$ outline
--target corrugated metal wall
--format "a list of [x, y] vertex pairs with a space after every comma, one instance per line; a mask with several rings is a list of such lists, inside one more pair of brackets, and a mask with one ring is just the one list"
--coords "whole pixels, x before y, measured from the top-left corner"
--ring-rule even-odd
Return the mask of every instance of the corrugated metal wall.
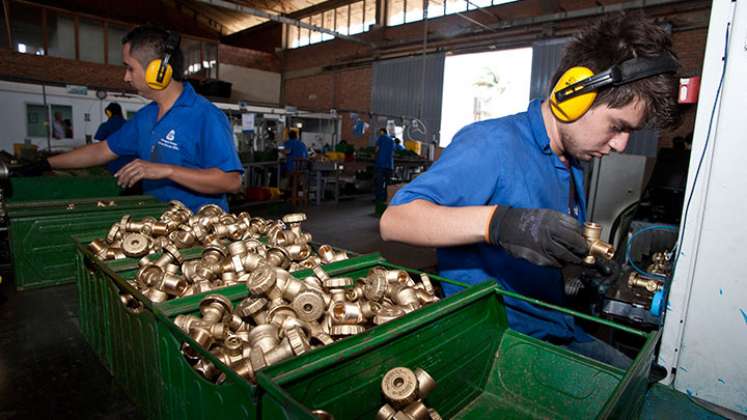
[[[418, 117], [420, 110], [421, 92], [423, 88], [423, 60], [421, 56], [374, 62], [373, 69], [372, 104], [371, 109], [373, 113], [379, 113], [388, 115]], [[425, 62], [426, 68], [424, 90], [423, 114], [421, 118], [426, 125], [427, 131], [425, 136], [412, 132], [412, 139], [432, 141], [434, 134], [437, 143], [440, 127], [445, 53], [426, 55]], [[374, 139], [376, 131], [386, 123], [386, 118], [374, 119], [371, 132]]]
[[530, 100], [537, 99], [543, 99], [547, 97], [550, 88], [549, 84], [561, 60], [564, 48], [571, 38], [558, 38], [556, 39], [542, 40], [534, 43], [532, 47], [532, 61], [530, 93]]

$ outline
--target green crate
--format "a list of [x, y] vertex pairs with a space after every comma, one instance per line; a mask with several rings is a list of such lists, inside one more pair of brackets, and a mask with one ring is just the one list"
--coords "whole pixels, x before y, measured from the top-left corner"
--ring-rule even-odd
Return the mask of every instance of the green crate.
[[10, 177], [10, 190], [8, 194], [8, 203], [22, 203], [34, 201], [61, 200], [70, 200], [90, 198], [118, 196], [121, 190], [118, 186], [115, 178], [109, 174], [98, 176], [73, 176], [69, 175], [28, 177]]
[[[74, 256], [75, 245], [70, 236], [95, 231], [99, 237], [106, 235], [106, 231], [125, 214], [129, 214], [136, 218], [151, 216], [159, 217], [166, 206], [149, 196], [134, 196], [132, 197], [114, 197], [80, 200], [59, 200], [8, 205], [6, 209], [9, 220], [9, 232], [10, 248], [16, 286], [18, 290], [51, 286], [73, 282], [75, 278]], [[99, 203], [112, 202], [117, 204], [113, 206], [100, 207]]]
[[629, 418], [637, 416], [643, 400], [654, 349], [660, 333], [634, 333], [647, 338], [644, 348], [626, 372], [509, 329], [502, 296], [521, 297], [501, 290], [492, 282], [487, 282], [402, 318], [373, 329], [367, 334], [346, 339], [343, 347], [335, 344], [267, 368], [258, 373], [258, 385], [264, 391], [259, 408], [263, 419], [316, 419], [310, 410], [323, 410], [340, 419], [372, 419], [384, 402], [379, 384], [386, 372], [395, 367], [424, 368], [437, 382], [437, 387], [425, 401], [427, 406], [434, 408], [446, 419], [494, 419], [556, 418], [560, 419]]
[[[179, 314], [197, 312], [202, 297], [211, 293], [223, 294], [236, 301], [244, 299], [249, 293], [243, 284], [156, 304], [145, 299], [129, 282], [137, 274], [137, 259], [125, 259], [105, 262], [96, 259], [84, 245], [96, 236], [76, 236], [80, 266], [88, 269], [80, 271], [79, 283], [81, 328], [85, 336], [84, 326], [92, 325], [89, 330], [95, 335], [86, 337], [109, 370], [146, 417], [178, 419], [216, 417], [224, 418], [255, 417], [256, 402], [251, 397], [257, 395], [253, 386], [234, 374], [223, 385], [216, 385], [207, 381], [194, 371], [181, 354], [181, 344], [191, 340], [171, 322]], [[379, 254], [348, 259], [323, 266], [332, 275], [338, 275], [383, 263]], [[123, 293], [131, 294], [143, 302], [144, 310], [136, 313], [124, 307], [119, 297]], [[186, 259], [199, 258], [202, 250], [198, 248], [181, 250]], [[312, 274], [309, 269], [293, 274], [300, 277]], [[85, 293], [95, 287], [98, 293]], [[95, 283], [90, 279], [101, 280]]]

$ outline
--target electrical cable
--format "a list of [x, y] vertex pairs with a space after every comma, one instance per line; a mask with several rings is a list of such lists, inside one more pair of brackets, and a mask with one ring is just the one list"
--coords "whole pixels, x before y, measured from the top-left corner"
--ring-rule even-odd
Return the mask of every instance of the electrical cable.
[[652, 231], [669, 231], [675, 234], [677, 233], [677, 229], [671, 226], [665, 225], [652, 225], [635, 232], [628, 241], [626, 246], [625, 259], [626, 261], [635, 271], [644, 276], [663, 280], [667, 278], [667, 276], [648, 272], [640, 268], [632, 259], [631, 254], [632, 246], [635, 240], [640, 234]]

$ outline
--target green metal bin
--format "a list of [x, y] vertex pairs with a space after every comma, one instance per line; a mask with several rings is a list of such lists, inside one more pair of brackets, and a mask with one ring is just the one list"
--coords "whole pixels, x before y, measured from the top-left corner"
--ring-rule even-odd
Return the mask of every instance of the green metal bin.
[[95, 231], [99, 236], [105, 236], [107, 230], [125, 214], [129, 214], [136, 218], [148, 216], [159, 217], [166, 207], [151, 196], [131, 196], [76, 200], [60, 200], [33, 202], [6, 205], [6, 210], [9, 220], [9, 236], [11, 256], [14, 271], [16, 288], [20, 290], [70, 283], [75, 280], [74, 254], [76, 248], [70, 236]]
[[642, 404], [654, 349], [659, 337], [658, 331], [647, 334], [624, 327], [619, 328], [646, 338], [646, 342], [630, 369], [623, 371], [509, 329], [502, 299], [504, 295], [540, 303], [499, 289], [494, 282], [487, 282], [402, 318], [383, 325], [364, 334], [261, 370], [258, 374], [258, 385], [264, 391], [260, 404], [261, 419], [316, 419], [311, 410], [323, 410], [338, 419], [372, 419], [385, 402], [381, 394], [381, 381], [386, 372], [397, 366], [425, 369], [437, 382], [437, 386], [424, 403], [448, 419], [512, 419], [545, 418], [562, 419], [635, 418]]

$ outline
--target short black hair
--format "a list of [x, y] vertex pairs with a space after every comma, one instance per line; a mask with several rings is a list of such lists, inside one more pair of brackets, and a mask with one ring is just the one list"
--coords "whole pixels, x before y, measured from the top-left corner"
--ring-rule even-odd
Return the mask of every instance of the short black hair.
[[110, 112], [112, 116], [121, 116], [123, 115], [121, 106], [116, 102], [112, 102], [104, 109]]
[[[650, 58], [665, 55], [676, 57], [672, 49], [671, 36], [666, 29], [638, 12], [629, 14], [621, 13], [607, 15], [578, 34], [567, 47], [550, 87], [552, 89], [565, 71], [575, 66], [587, 67], [596, 73], [604, 71], [612, 66], [633, 58], [642, 57]], [[600, 89], [593, 106], [605, 104], [612, 108], [622, 108], [637, 99], [642, 101], [645, 108], [645, 123], [649, 126], [664, 128], [677, 124], [676, 86], [674, 73], [664, 73], [619, 86]]]
[[296, 131], [297, 130], [289, 130], [288, 134], [288, 138], [291, 139], [296, 139], [298, 135]]
[[[157, 59], [164, 57], [167, 49], [167, 41], [169, 37], [169, 31], [154, 25], [143, 25], [133, 29], [122, 38], [122, 45], [129, 43], [131, 54], [136, 57], [145, 69], [151, 61]], [[179, 81], [183, 80], [184, 66], [184, 58], [180, 47], [177, 45], [171, 56], [169, 63], [173, 70], [172, 79]]]
[[385, 128], [381, 128], [380, 130], [379, 128], [379, 133], [382, 134], [388, 134], [387, 130]]

